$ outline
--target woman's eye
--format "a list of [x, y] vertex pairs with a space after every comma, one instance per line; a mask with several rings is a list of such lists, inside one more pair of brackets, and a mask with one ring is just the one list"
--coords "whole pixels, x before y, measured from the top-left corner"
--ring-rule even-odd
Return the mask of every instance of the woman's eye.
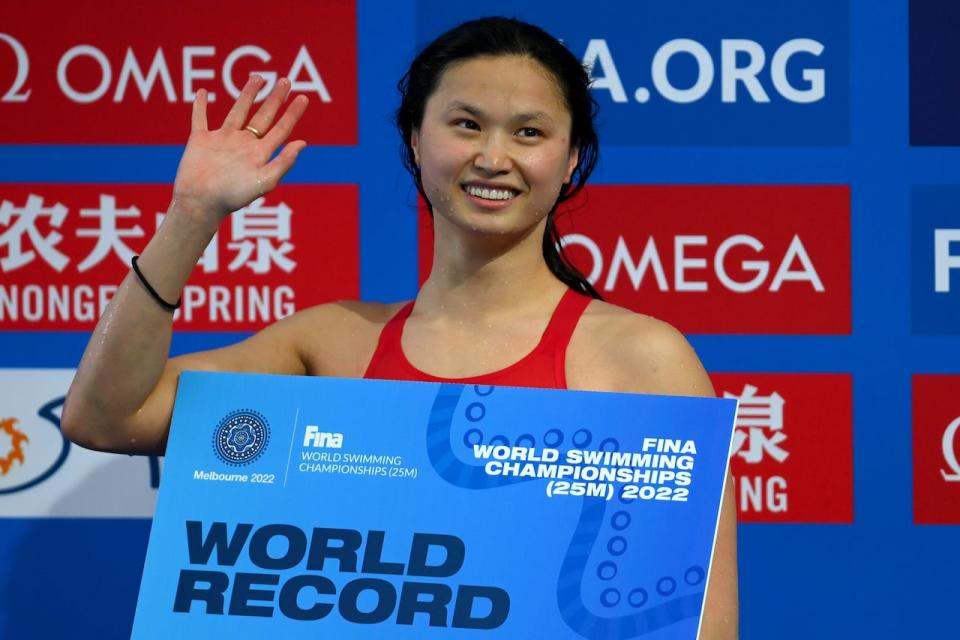
[[519, 130], [518, 133], [521, 137], [538, 137], [542, 136], [542, 132], [536, 128], [530, 127], [524, 127]]
[[466, 119], [461, 119], [454, 122], [454, 125], [459, 128], [463, 128], [473, 130], [479, 130], [479, 125], [474, 121]]

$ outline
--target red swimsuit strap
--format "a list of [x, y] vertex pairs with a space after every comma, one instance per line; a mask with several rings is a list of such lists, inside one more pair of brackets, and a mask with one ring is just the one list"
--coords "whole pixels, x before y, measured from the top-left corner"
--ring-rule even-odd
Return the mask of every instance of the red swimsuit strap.
[[555, 375], [559, 388], [568, 388], [566, 376], [566, 351], [575, 330], [581, 317], [593, 298], [579, 293], [569, 288], [565, 293], [557, 307], [536, 350], [552, 350], [554, 359]]
[[377, 346], [365, 372], [363, 378], [370, 378], [372, 373], [378, 369], [386, 353], [395, 349], [400, 349], [402, 332], [406, 319], [410, 316], [416, 300], [412, 300], [407, 303], [392, 317], [388, 321], [381, 330]]
[[592, 299], [571, 289], [567, 289], [557, 306], [543, 334], [538, 348], [559, 348], [565, 350], [582, 315]]
[[[376, 350], [363, 377], [382, 377], [385, 373], [389, 378], [460, 382], [480, 382], [496, 384], [496, 380], [505, 376], [509, 378], [504, 384], [516, 384], [518, 377], [526, 379], [523, 370], [536, 379], [527, 379], [523, 386], [545, 386], [566, 388], [565, 363], [566, 348], [581, 316], [592, 299], [568, 288], [558, 304], [536, 347], [520, 360], [498, 371], [462, 379], [449, 379], [439, 378], [418, 370], [408, 361], [403, 352], [401, 342], [404, 326], [413, 309], [414, 301], [407, 303], [386, 323], [381, 333]], [[542, 365], [534, 365], [535, 361], [544, 362], [545, 358], [553, 362], [551, 380], [544, 379]]]

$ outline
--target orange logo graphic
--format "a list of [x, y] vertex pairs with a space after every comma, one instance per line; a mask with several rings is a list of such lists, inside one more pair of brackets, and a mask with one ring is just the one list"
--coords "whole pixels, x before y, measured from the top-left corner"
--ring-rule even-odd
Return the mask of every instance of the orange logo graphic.
[[21, 445], [25, 442], [29, 442], [27, 435], [14, 428], [15, 418], [0, 419], [0, 432], [5, 433], [10, 437], [11, 441], [10, 449], [4, 455], [0, 456], [0, 477], [7, 474], [14, 461], [19, 461], [22, 466], [24, 463], [24, 453]]

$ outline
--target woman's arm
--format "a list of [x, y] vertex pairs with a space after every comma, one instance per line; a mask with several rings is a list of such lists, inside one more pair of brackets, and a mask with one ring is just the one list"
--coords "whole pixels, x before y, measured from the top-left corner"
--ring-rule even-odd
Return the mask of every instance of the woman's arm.
[[[83, 446], [96, 449], [142, 453], [164, 450], [178, 372], [185, 369], [279, 372], [303, 372], [292, 338], [291, 322], [278, 324], [235, 346], [168, 360], [174, 315], [156, 301], [132, 271], [124, 279], [91, 336], [64, 405], [61, 423], [65, 436]], [[162, 225], [138, 258], [138, 267], [159, 296], [170, 303], [179, 299], [187, 279], [224, 217], [273, 189], [306, 144], [301, 141], [290, 142], [272, 161], [271, 156], [286, 140], [308, 103], [303, 96], [293, 100], [277, 123], [273, 122], [286, 98], [291, 84], [283, 78], [248, 123], [263, 134], [262, 138], [244, 127], [258, 91], [262, 88], [263, 78], [251, 77], [219, 130], [207, 129], [206, 92], [199, 92], [194, 104], [191, 133], [175, 179], [172, 203]]]
[[[712, 385], [697, 356], [684, 337], [671, 326], [655, 319], [602, 303], [594, 303], [589, 309], [575, 335], [568, 358], [568, 374], [571, 388], [637, 393], [711, 397], [715, 395]], [[723, 496], [716, 541], [710, 574], [700, 636], [704, 640], [735, 640], [738, 636], [738, 605], [736, 515], [732, 482], [728, 476]]]
[[[725, 484], [701, 627], [700, 637], [704, 640], [736, 640], [738, 636], [738, 587], [736, 530], [736, 509], [732, 477], [728, 475]], [[635, 355], [642, 359], [642, 369], [653, 374], [644, 378], [651, 381], [645, 384], [646, 392], [688, 396], [715, 397], [715, 392], [711, 382], [693, 349], [682, 335], [667, 324], [648, 318], [643, 318], [643, 344]]]

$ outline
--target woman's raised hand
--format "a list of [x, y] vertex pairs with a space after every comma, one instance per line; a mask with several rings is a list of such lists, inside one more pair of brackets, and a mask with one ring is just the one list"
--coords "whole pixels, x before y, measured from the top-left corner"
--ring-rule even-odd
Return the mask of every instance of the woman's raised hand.
[[64, 435], [89, 448], [131, 452], [162, 452], [172, 411], [178, 375], [184, 369], [215, 370], [245, 370], [246, 363], [280, 357], [263, 372], [299, 372], [296, 354], [269, 341], [270, 347], [251, 357], [240, 345], [169, 360], [173, 315], [157, 305], [155, 297], [173, 301], [180, 297], [186, 283], [223, 217], [273, 189], [306, 145], [300, 140], [289, 142], [277, 156], [270, 159], [284, 143], [308, 106], [305, 95], [291, 101], [278, 119], [291, 87], [286, 78], [278, 82], [262, 105], [249, 117], [255, 98], [264, 85], [263, 78], [255, 76], [248, 81], [219, 129], [207, 129], [207, 94], [201, 90], [194, 101], [191, 133], [174, 182], [174, 200], [164, 221], [142, 251], [138, 261], [155, 292], [148, 292], [135, 275], [127, 274], [93, 332], [62, 411], [61, 425]]
[[288, 106], [278, 121], [274, 122], [289, 93], [291, 83], [285, 78], [280, 79], [267, 98], [252, 117], [248, 115], [265, 81], [261, 76], [251, 76], [219, 129], [209, 130], [207, 123], [207, 94], [205, 90], [198, 91], [193, 107], [191, 133], [174, 182], [174, 203], [177, 208], [184, 208], [202, 216], [211, 216], [210, 222], [215, 225], [226, 215], [245, 206], [257, 198], [271, 191], [290, 168], [306, 144], [303, 140], [292, 141], [271, 161], [272, 156], [285, 141], [305, 111], [308, 101], [304, 95], [297, 96]]

